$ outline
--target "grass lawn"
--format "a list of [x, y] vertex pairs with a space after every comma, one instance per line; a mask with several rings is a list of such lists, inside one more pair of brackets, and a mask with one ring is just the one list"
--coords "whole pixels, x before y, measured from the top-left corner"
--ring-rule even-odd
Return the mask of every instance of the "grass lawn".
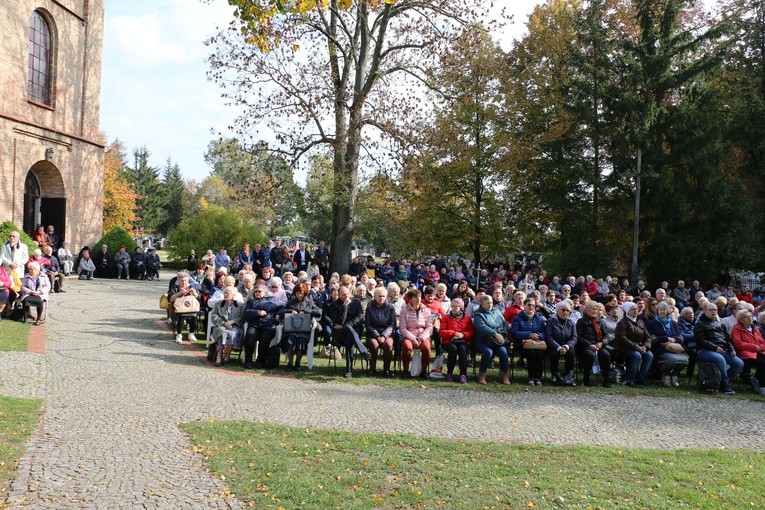
[[555, 508], [609, 509], [624, 508], [681, 509], [686, 508], [764, 508], [763, 487], [765, 454], [750, 451], [698, 450], [665, 451], [607, 447], [522, 445], [497, 442], [447, 440], [400, 435], [364, 434], [291, 428], [278, 425], [241, 422], [196, 422], [180, 426], [192, 437], [196, 450], [206, 456], [210, 470], [222, 478], [236, 497], [257, 508], [345, 509], [454, 508], [476, 509]]
[[0, 323], [0, 351], [26, 351], [28, 346], [28, 342], [31, 326], [29, 323], [25, 324], [7, 319], [3, 319]]
[[[5, 495], [15, 474], [16, 464], [26, 441], [31, 435], [37, 423], [40, 411], [41, 401], [15, 398], [0, 396], [0, 495]], [[3, 503], [0, 499], [0, 507]]]

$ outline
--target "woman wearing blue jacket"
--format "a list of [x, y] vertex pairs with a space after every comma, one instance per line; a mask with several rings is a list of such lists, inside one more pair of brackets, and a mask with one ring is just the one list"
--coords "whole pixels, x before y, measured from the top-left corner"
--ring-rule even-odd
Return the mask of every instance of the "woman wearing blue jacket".
[[530, 298], [526, 298], [523, 303], [523, 310], [516, 315], [511, 325], [511, 333], [517, 347], [523, 349], [527, 360], [528, 372], [530, 386], [542, 386], [541, 380], [544, 363], [544, 355], [547, 348], [545, 326], [545, 319], [540, 313], [536, 312], [536, 306], [534, 300]]

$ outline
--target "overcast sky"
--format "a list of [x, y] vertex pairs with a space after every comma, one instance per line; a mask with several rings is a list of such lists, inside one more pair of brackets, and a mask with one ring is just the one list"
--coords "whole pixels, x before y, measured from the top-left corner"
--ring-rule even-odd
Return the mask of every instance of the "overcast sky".
[[[233, 10], [225, 0], [211, 0], [209, 4], [198, 0], [115, 0], [106, 2], [102, 79], [101, 126], [109, 141], [119, 137], [131, 150], [145, 145], [151, 153], [151, 164], [162, 168], [169, 157], [178, 163], [185, 178], [201, 180], [209, 174], [210, 168], [202, 159], [208, 143], [216, 137], [215, 133], [232, 134], [229, 128], [237, 112], [224, 104], [219, 87], [205, 78], [208, 65], [204, 62], [210, 51], [203, 42], [230, 22]], [[515, 19], [498, 38], [506, 50], [525, 32], [525, 24], [528, 16], [538, 2], [529, 0], [496, 0], [495, 5], [503, 5]]]

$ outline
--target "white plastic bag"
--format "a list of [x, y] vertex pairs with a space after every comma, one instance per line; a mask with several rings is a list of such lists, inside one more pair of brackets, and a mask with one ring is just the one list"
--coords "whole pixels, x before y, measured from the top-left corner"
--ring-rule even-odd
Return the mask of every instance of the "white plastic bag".
[[439, 355], [434, 359], [432, 366], [429, 376], [432, 379], [440, 379], [444, 377], [443, 373], [444, 359], [443, 355]]
[[419, 377], [422, 373], [422, 355], [420, 350], [415, 350], [412, 356], [410, 368], [410, 373], [412, 377]]

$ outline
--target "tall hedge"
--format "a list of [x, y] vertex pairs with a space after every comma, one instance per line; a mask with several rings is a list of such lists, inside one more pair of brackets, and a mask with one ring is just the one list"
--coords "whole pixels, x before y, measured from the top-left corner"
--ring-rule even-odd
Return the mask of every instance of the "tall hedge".
[[89, 248], [93, 254], [100, 252], [102, 244], [107, 244], [109, 256], [109, 268], [116, 270], [116, 265], [114, 261], [114, 256], [123, 244], [126, 248], [127, 253], [132, 255], [135, 249], [138, 245], [129, 233], [121, 227], [114, 227], [95, 244]]
[[245, 218], [241, 211], [212, 205], [192, 217], [181, 222], [178, 227], [170, 231], [168, 235], [170, 245], [168, 249], [170, 259], [178, 263], [186, 261], [190, 250], [194, 249], [200, 259], [209, 248], [215, 253], [220, 246], [225, 246], [229, 254], [233, 259], [244, 243], [264, 243], [267, 238], [263, 231], [252, 221]]

